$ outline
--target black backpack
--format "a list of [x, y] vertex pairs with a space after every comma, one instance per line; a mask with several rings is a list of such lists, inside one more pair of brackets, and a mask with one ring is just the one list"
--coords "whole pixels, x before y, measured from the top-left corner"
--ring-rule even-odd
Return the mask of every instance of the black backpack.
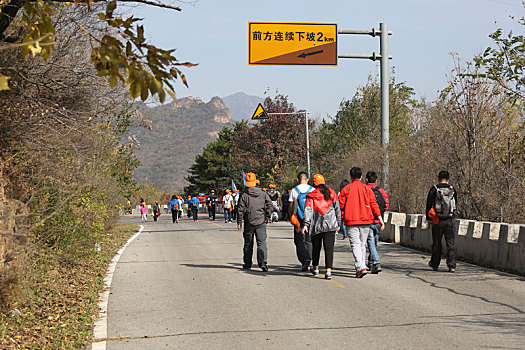
[[386, 201], [384, 197], [380, 191], [379, 192], [379, 187], [376, 187], [372, 188], [372, 192], [373, 191], [376, 198], [376, 203], [377, 201], [380, 211], [382, 219], [386, 208]]

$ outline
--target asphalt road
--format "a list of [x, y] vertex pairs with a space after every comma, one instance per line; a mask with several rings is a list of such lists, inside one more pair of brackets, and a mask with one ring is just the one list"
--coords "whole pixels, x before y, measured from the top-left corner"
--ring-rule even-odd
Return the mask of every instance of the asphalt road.
[[[256, 268], [250, 271], [242, 270], [242, 235], [233, 224], [226, 224], [219, 219], [210, 223], [204, 216], [198, 223], [185, 219], [180, 224], [172, 224], [167, 216], [162, 216], [159, 223], [148, 222], [142, 234], [127, 247], [118, 264], [113, 278], [108, 310], [108, 349], [309, 349], [423, 349], [451, 348], [472, 349], [525, 349], [525, 279], [460, 262], [455, 274], [448, 273], [443, 260], [440, 271], [434, 272], [427, 266], [428, 254], [389, 244], [381, 244], [380, 249], [383, 271], [377, 275], [368, 275], [361, 279], [354, 278], [353, 260], [348, 241], [338, 240], [336, 247], [333, 277], [331, 281], [318, 277], [302, 272], [295, 256], [292, 228], [288, 223], [277, 223], [268, 227], [269, 272], [265, 273]], [[126, 222], [140, 222], [139, 218], [127, 218]]]

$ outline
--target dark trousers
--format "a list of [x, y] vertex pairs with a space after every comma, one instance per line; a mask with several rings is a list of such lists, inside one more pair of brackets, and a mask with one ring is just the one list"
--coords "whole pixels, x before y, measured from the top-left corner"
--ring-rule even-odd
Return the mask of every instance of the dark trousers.
[[236, 205], [232, 211], [232, 218], [231, 216], [232, 221], [236, 222], [235, 221], [237, 220], [238, 210], [237, 206]]
[[448, 219], [440, 219], [438, 224], [432, 226], [432, 236], [433, 240], [432, 247], [432, 254], [430, 264], [432, 267], [437, 268], [440, 264], [442, 253], [442, 238], [444, 235], [446, 244], [447, 250], [446, 262], [448, 267], [456, 268], [456, 252], [455, 243], [454, 222], [452, 218]]
[[[308, 234], [304, 235], [294, 225], [294, 243], [296, 247], [296, 251], [297, 257], [301, 264], [305, 264], [307, 260], [308, 261], [312, 261], [312, 247], [310, 239]], [[301, 228], [302, 230], [302, 225]]]
[[216, 210], [216, 206], [212, 205], [208, 207], [209, 218], [212, 220], [215, 220]]
[[177, 222], [178, 220], [178, 212], [180, 211], [173, 209], [171, 211], [172, 215], [172, 219], [173, 223]]
[[154, 221], [156, 222], [158, 218], [157, 214], [155, 213], [154, 212], [153, 217]]
[[198, 219], [198, 209], [194, 208], [192, 210], [192, 216], [194, 221], [197, 221]]
[[335, 239], [335, 231], [319, 233], [311, 237], [312, 249], [312, 266], [319, 266], [320, 255], [321, 249], [321, 245], [324, 245], [325, 265], [326, 268], [332, 268], [333, 266], [334, 247]]
[[266, 231], [266, 223], [256, 226], [252, 226], [245, 223], [243, 235], [244, 240], [243, 255], [244, 267], [251, 267], [252, 263], [253, 250], [254, 236], [257, 244], [257, 261], [259, 267], [267, 264], [267, 253], [266, 240], [267, 236]]

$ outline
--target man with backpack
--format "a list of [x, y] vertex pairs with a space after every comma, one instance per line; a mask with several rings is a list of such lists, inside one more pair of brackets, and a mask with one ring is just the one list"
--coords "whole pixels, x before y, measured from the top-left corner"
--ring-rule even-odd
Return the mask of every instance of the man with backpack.
[[446, 261], [449, 272], [454, 273], [456, 269], [456, 255], [454, 225], [454, 216], [456, 208], [457, 198], [457, 194], [454, 188], [449, 183], [450, 176], [449, 172], [444, 170], [439, 172], [438, 177], [438, 184], [431, 187], [427, 196], [426, 211], [426, 218], [432, 225], [432, 255], [428, 265], [435, 271], [437, 271], [441, 260], [442, 250], [442, 238], [444, 235], [447, 248], [447, 254]]
[[212, 189], [208, 197], [207, 198], [206, 202], [208, 210], [209, 218], [210, 221], [215, 221], [216, 212], [217, 196], [215, 195], [215, 191]]
[[200, 202], [199, 198], [195, 195], [190, 201], [191, 205], [192, 215], [194, 222], [197, 222], [198, 220], [198, 211], [200, 206]]
[[362, 170], [357, 167], [353, 167], [350, 171], [351, 183], [344, 187], [341, 192], [339, 198], [340, 206], [344, 224], [346, 225], [347, 232], [349, 237], [353, 255], [355, 260], [356, 278], [362, 278], [368, 273], [365, 262], [366, 256], [366, 244], [370, 229], [370, 225], [373, 224], [376, 217], [379, 221], [380, 229], [384, 230], [384, 223], [374, 194], [371, 188], [361, 182], [362, 176]]
[[312, 258], [312, 248], [309, 235], [303, 235], [302, 230], [304, 226], [304, 212], [306, 200], [306, 195], [314, 190], [314, 188], [308, 184], [309, 180], [308, 175], [303, 170], [297, 174], [297, 179], [298, 185], [291, 190], [289, 200], [289, 214], [292, 220], [297, 220], [299, 224], [298, 226], [294, 226], [294, 243], [296, 247], [296, 251], [297, 257], [302, 266], [302, 271], [307, 271], [310, 265]]
[[244, 222], [244, 227], [243, 236], [244, 240], [243, 255], [243, 269], [251, 269], [252, 263], [254, 235], [257, 243], [257, 259], [258, 265], [264, 273], [268, 271], [267, 261], [266, 232], [266, 225], [268, 225], [272, 211], [272, 205], [270, 199], [266, 193], [256, 186], [256, 177], [254, 173], [246, 173], [245, 178], [246, 187], [239, 200], [237, 223], [240, 231]]
[[[378, 250], [378, 244], [379, 236], [381, 231], [379, 219], [376, 217], [370, 227], [367, 243], [369, 249], [368, 266], [372, 274], [376, 274], [382, 271]], [[388, 193], [384, 189], [379, 187], [376, 185], [377, 175], [374, 171], [368, 171], [365, 177], [366, 185], [372, 189], [379, 207], [383, 220], [384, 222], [384, 212], [389, 209]]]

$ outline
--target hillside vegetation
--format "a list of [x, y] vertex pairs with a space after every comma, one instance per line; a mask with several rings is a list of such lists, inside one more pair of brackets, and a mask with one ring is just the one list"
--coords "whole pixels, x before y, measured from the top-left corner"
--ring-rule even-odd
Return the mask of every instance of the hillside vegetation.
[[231, 119], [230, 112], [220, 97], [213, 97], [207, 104], [197, 97], [187, 97], [168, 104], [152, 107], [142, 104], [139, 108], [145, 118], [151, 120], [151, 130], [140, 128], [131, 129], [130, 134], [135, 136], [140, 143], [142, 149], [136, 152], [141, 164], [134, 173], [135, 179], [140, 183], [153, 183], [155, 187], [170, 192], [178, 191], [187, 184], [184, 178], [188, 175], [187, 171], [193, 162], [196, 155], [201, 153], [204, 146], [217, 138], [218, 132], [226, 125], [231, 125]]

